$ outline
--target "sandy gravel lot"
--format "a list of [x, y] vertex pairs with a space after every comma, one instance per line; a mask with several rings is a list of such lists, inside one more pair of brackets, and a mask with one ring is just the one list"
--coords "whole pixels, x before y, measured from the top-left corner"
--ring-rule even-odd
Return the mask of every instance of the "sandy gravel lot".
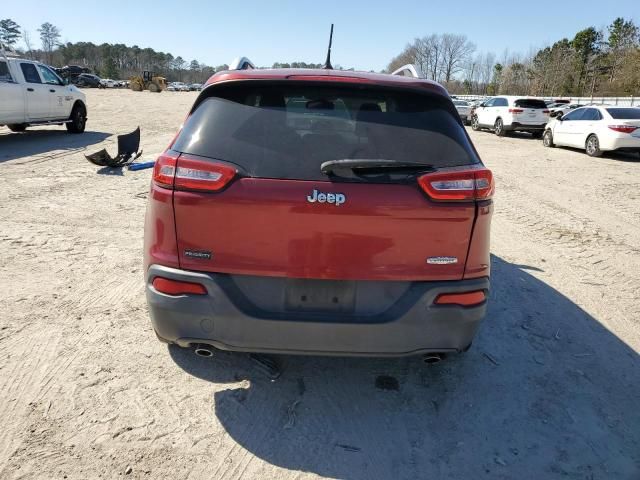
[[[592, 159], [577, 151], [544, 148], [540, 141], [471, 132], [475, 145], [498, 181], [493, 232], [493, 279], [489, 314], [471, 351], [429, 368], [416, 359], [383, 360], [285, 357], [282, 376], [273, 383], [244, 355], [222, 353], [214, 361], [156, 342], [146, 311], [141, 261], [143, 216], [151, 171], [111, 173], [90, 165], [82, 156], [106, 146], [115, 151], [115, 135], [141, 126], [144, 158], [154, 158], [169, 142], [195, 97], [194, 93], [87, 91], [90, 115], [87, 134], [72, 137], [59, 127], [39, 128], [20, 135], [0, 127], [0, 299], [0, 478], [134, 478], [301, 479], [325, 477], [347, 479], [640, 479], [640, 161], [629, 156]], [[377, 376], [397, 378], [398, 390], [377, 389]]]

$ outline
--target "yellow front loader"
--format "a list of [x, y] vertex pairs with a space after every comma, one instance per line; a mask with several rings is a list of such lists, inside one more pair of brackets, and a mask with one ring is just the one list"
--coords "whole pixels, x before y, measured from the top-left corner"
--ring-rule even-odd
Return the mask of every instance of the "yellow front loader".
[[153, 72], [148, 71], [144, 71], [142, 76], [135, 76], [130, 79], [130, 88], [134, 91], [139, 91], [148, 90], [151, 92], [160, 92], [167, 89], [166, 78], [159, 76], [155, 76]]

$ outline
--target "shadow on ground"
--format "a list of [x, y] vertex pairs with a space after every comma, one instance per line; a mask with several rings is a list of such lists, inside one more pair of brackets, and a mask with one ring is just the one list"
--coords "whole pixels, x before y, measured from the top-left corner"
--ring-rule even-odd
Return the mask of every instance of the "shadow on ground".
[[[232, 439], [254, 456], [279, 467], [342, 479], [492, 478], [545, 479], [555, 478], [588, 479], [640, 479], [640, 417], [636, 406], [640, 395], [640, 361], [633, 350], [572, 301], [519, 267], [493, 256], [492, 289], [488, 315], [471, 350], [434, 366], [425, 366], [416, 358], [392, 360], [297, 357], [281, 357], [284, 367], [282, 377], [272, 382], [255, 368], [246, 355], [221, 353], [214, 359], [203, 359], [173, 345], [169, 350], [174, 361], [190, 375], [216, 383], [235, 383], [234, 388], [215, 392], [214, 413]], [[246, 379], [246, 388], [237, 388], [237, 381]]]
[[51, 152], [56, 152], [51, 155], [62, 157], [79, 150], [83, 150], [87, 147], [101, 142], [113, 134], [104, 132], [87, 131], [81, 134], [69, 134], [63, 126], [56, 130], [48, 129], [39, 129], [33, 127], [22, 133], [13, 133], [6, 129], [0, 129], [0, 163], [25, 157], [34, 156]]

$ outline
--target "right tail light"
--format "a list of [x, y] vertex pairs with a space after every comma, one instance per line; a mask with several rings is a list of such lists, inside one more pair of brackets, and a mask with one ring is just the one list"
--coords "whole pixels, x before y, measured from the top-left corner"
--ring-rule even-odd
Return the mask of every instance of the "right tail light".
[[488, 200], [493, 196], [495, 187], [493, 177], [491, 171], [484, 167], [460, 170], [439, 171], [426, 174], [418, 178], [418, 183], [423, 190], [432, 200], [448, 202]]

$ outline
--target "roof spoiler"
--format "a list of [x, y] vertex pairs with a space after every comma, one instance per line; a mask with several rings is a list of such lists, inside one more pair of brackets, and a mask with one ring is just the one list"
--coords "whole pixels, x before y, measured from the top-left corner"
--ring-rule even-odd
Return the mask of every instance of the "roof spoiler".
[[422, 76], [421, 72], [419, 68], [412, 64], [408, 64], [399, 68], [391, 73], [391, 75], [407, 76], [408, 77], [421, 78]]
[[241, 70], [256, 69], [255, 65], [246, 57], [239, 57], [234, 59], [229, 66], [229, 70]]

